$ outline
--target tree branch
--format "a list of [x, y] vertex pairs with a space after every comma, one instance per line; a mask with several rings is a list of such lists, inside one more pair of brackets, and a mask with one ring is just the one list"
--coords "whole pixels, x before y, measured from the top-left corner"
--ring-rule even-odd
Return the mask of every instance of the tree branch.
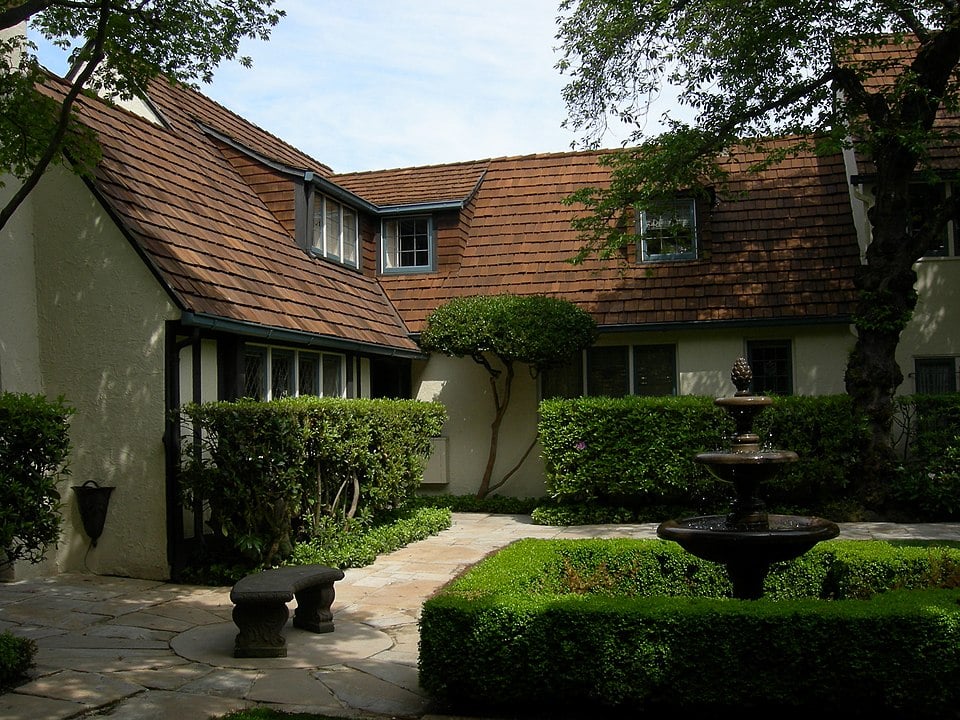
[[109, 0], [99, 0], [100, 15], [89, 60], [81, 72], [76, 76], [62, 102], [57, 126], [44, 152], [23, 184], [0, 212], [0, 230], [4, 227], [15, 212], [38, 183], [55, 156], [61, 150], [64, 138], [70, 123], [74, 103], [104, 57], [104, 45], [111, 12]]

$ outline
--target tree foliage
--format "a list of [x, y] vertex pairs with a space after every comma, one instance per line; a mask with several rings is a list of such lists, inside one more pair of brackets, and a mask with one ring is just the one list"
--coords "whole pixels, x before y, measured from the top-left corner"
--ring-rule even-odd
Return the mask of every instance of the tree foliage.
[[535, 439], [517, 465], [495, 484], [491, 484], [501, 424], [509, 404], [516, 363], [524, 363], [539, 371], [561, 364], [573, 355], [594, 342], [596, 329], [594, 320], [583, 310], [568, 301], [542, 296], [520, 296], [505, 294], [490, 296], [474, 296], [455, 298], [436, 309], [428, 319], [419, 341], [424, 350], [456, 357], [469, 357], [484, 367], [489, 377], [495, 413], [491, 426], [491, 442], [487, 462], [477, 495], [481, 499], [505, 483], [525, 459], [535, 443]]
[[[4, 226], [50, 165], [69, 161], [78, 172], [89, 172], [98, 160], [98, 147], [92, 133], [79, 125], [74, 114], [74, 101], [84, 91], [96, 91], [126, 99], [142, 91], [151, 79], [162, 75], [172, 82], [211, 82], [215, 68], [223, 62], [236, 59], [244, 66], [251, 66], [250, 58], [237, 56], [243, 38], [266, 39], [285, 12], [271, 9], [276, 0], [25, 0], [0, 3], [0, 48], [0, 174], [8, 173], [24, 183], [0, 214], [0, 227]], [[14, 31], [24, 23], [52, 44], [69, 51], [70, 70], [64, 83], [54, 82], [37, 61], [35, 45]], [[45, 84], [49, 92], [38, 91]]]
[[[605, 156], [613, 174], [610, 188], [581, 190], [568, 200], [587, 208], [577, 225], [584, 239], [580, 260], [594, 253], [606, 258], [635, 239], [626, 212], [682, 190], [707, 187], [722, 193], [725, 176], [713, 160], [719, 155], [760, 151], [766, 154], [758, 169], [799, 151], [836, 152], [853, 146], [872, 174], [871, 239], [855, 283], [860, 296], [855, 313], [857, 340], [846, 370], [847, 391], [872, 422], [872, 456], [881, 466], [888, 453], [894, 393], [904, 378], [894, 358], [899, 337], [916, 303], [914, 261], [939, 246], [944, 224], [957, 213], [960, 196], [944, 197], [917, 228], [910, 214], [910, 183], [942, 181], [935, 153], [957, 139], [956, 126], [936, 119], [960, 111], [960, 7], [956, 3], [927, 0], [885, 2], [866, 0], [713, 0], [698, 3], [639, 0], [564, 0], [558, 22], [563, 55], [558, 67], [571, 77], [563, 92], [569, 112], [567, 124], [583, 133], [585, 145], [599, 145], [612, 121], [635, 127], [625, 148]], [[649, 105], [668, 85], [678, 92], [678, 104], [663, 117], [667, 131], [650, 138], [643, 131]], [[786, 137], [795, 141], [772, 150], [767, 140]]]

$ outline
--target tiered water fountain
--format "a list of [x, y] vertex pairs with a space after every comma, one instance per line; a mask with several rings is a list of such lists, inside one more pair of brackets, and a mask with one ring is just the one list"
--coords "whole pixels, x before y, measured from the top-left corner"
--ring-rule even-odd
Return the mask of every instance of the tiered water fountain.
[[815, 517], [768, 514], [757, 490], [787, 463], [798, 461], [798, 455], [793, 451], [761, 448], [759, 436], [753, 432], [753, 421], [757, 414], [774, 402], [770, 397], [748, 394], [753, 372], [745, 359], [739, 358], [734, 365], [731, 378], [737, 390], [733, 397], [718, 398], [715, 403], [725, 409], [735, 421], [736, 431], [730, 450], [700, 453], [695, 457], [718, 479], [732, 483], [735, 494], [730, 513], [723, 515], [701, 516], [663, 522], [658, 528], [658, 537], [676, 542], [689, 552], [703, 559], [724, 564], [733, 585], [733, 596], [740, 599], [757, 599], [763, 595], [763, 584], [772, 563], [798, 558], [819, 542], [836, 537], [840, 530], [834, 522]]

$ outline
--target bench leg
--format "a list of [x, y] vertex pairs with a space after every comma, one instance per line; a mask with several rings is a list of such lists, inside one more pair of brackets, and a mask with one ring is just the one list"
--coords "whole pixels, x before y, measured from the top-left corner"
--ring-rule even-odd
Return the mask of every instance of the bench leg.
[[295, 593], [297, 604], [293, 620], [293, 626], [316, 633], [334, 632], [333, 614], [330, 610], [335, 597], [335, 591], [332, 583], [303, 589]]
[[287, 657], [286, 641], [281, 631], [289, 618], [288, 606], [282, 603], [240, 603], [235, 605], [232, 614], [233, 619], [239, 630], [235, 640], [234, 657]]

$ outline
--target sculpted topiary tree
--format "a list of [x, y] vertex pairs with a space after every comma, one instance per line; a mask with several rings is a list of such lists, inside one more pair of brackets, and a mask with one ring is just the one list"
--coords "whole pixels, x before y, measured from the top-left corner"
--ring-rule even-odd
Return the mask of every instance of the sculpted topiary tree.
[[470, 357], [488, 372], [494, 406], [489, 455], [476, 497], [483, 498], [503, 485], [520, 466], [534, 446], [536, 436], [516, 465], [497, 482], [491, 484], [501, 425], [509, 404], [516, 363], [528, 364], [535, 373], [560, 364], [594, 342], [596, 327], [593, 319], [576, 305], [562, 300], [540, 296], [495, 295], [457, 298], [437, 308], [428, 319], [420, 338], [420, 347], [429, 352], [436, 352], [453, 357]]

